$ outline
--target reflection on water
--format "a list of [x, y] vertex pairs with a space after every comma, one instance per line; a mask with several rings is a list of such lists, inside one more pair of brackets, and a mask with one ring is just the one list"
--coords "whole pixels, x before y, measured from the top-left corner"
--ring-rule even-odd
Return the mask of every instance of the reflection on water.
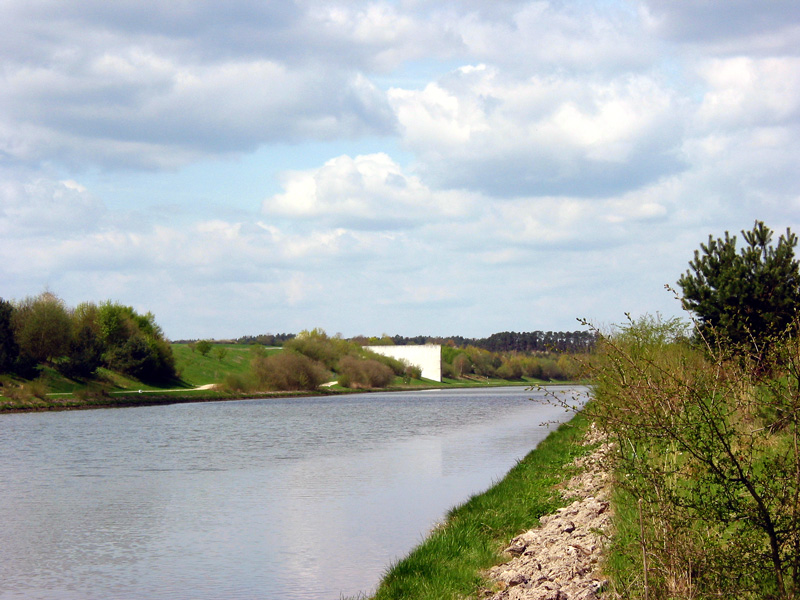
[[260, 400], [56, 413], [0, 416], [0, 599], [23, 598], [67, 599], [144, 598], [266, 598], [331, 599], [372, 590], [388, 564], [407, 553], [451, 507], [488, 487], [549, 432], [541, 423], [570, 417], [562, 409], [528, 400], [537, 394], [516, 387], [491, 390], [454, 390], [297, 399]]

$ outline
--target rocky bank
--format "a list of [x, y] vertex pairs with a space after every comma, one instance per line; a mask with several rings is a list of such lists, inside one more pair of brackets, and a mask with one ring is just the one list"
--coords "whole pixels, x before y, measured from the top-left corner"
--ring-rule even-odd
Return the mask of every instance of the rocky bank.
[[514, 557], [507, 563], [490, 569], [489, 576], [501, 591], [487, 593], [491, 600], [596, 600], [605, 582], [598, 565], [611, 523], [611, 512], [608, 499], [610, 479], [604, 464], [610, 446], [603, 442], [598, 431], [592, 427], [585, 443], [600, 444], [594, 452], [575, 461], [580, 473], [570, 479], [562, 492], [565, 498], [574, 499], [572, 504], [540, 519], [541, 526], [515, 537], [505, 551]]

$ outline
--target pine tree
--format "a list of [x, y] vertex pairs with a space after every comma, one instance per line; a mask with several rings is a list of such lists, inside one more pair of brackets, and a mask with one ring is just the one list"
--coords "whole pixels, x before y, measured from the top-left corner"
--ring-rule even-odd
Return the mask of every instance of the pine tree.
[[714, 239], [711, 235], [707, 244], [701, 244], [701, 250], [696, 250], [689, 269], [677, 282], [682, 289], [685, 306], [697, 315], [702, 334], [709, 340], [762, 348], [770, 337], [783, 333], [792, 323], [800, 306], [800, 268], [793, 252], [799, 239], [789, 229], [779, 238], [776, 246], [771, 245], [772, 231], [760, 221], [756, 221], [752, 231], [742, 231], [746, 246], [736, 252], [736, 237], [726, 232], [724, 238]]

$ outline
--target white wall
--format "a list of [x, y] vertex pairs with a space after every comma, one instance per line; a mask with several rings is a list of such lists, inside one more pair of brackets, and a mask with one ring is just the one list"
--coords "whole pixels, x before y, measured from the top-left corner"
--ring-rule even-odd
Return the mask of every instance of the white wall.
[[427, 345], [396, 345], [374, 346], [365, 346], [365, 348], [375, 353], [405, 361], [410, 365], [419, 367], [421, 370], [422, 377], [436, 381], [442, 381], [441, 366], [441, 345], [425, 344]]

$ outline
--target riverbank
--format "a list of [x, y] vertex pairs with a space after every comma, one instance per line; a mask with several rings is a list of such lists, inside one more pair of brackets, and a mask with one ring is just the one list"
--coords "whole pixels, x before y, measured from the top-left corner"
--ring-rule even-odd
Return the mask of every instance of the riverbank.
[[0, 414], [11, 413], [134, 407], [139, 406], [154, 406], [174, 404], [288, 397], [306, 397], [378, 392], [413, 391], [432, 389], [463, 389], [517, 386], [534, 387], [552, 385], [577, 385], [573, 382], [560, 382], [550, 383], [531, 381], [511, 381], [494, 379], [483, 382], [450, 380], [445, 382], [415, 381], [407, 385], [396, 385], [386, 388], [364, 389], [341, 388], [337, 386], [323, 387], [316, 390], [244, 392], [221, 391], [210, 385], [194, 388], [166, 389], [150, 388], [109, 391], [100, 387], [83, 389], [69, 393], [46, 393], [38, 392], [9, 397], [0, 395]]
[[[526, 573], [518, 564], [503, 568], [497, 566], [509, 561], [515, 552], [524, 546], [519, 555], [529, 557], [536, 544], [531, 541], [535, 534], [526, 533], [543, 518], [560, 510], [574, 521], [579, 513], [566, 508], [574, 503], [574, 498], [561, 493], [568, 489], [587, 489], [584, 477], [572, 479], [583, 472], [588, 464], [597, 463], [596, 458], [589, 458], [597, 448], [596, 440], [588, 445], [583, 444], [589, 425], [585, 417], [579, 413], [568, 423], [560, 426], [523, 459], [495, 486], [450, 511], [444, 523], [404, 559], [390, 567], [372, 600], [438, 600], [492, 596], [497, 599], [528, 598], [559, 598], [555, 585], [563, 585], [559, 580], [551, 580], [549, 595], [511, 595], [526, 590], [534, 590], [534, 584], [543, 578], [540, 573]], [[578, 551], [573, 539], [562, 536], [561, 548], [566, 555]], [[605, 513], [608, 505], [606, 501], [596, 498], [597, 509]], [[594, 578], [584, 598], [599, 587], [599, 579]], [[554, 527], [561, 527], [562, 534], [566, 530], [556, 518], [551, 518]], [[578, 531], [577, 522], [575, 526], [571, 533]], [[529, 561], [533, 569], [537, 563]]]

